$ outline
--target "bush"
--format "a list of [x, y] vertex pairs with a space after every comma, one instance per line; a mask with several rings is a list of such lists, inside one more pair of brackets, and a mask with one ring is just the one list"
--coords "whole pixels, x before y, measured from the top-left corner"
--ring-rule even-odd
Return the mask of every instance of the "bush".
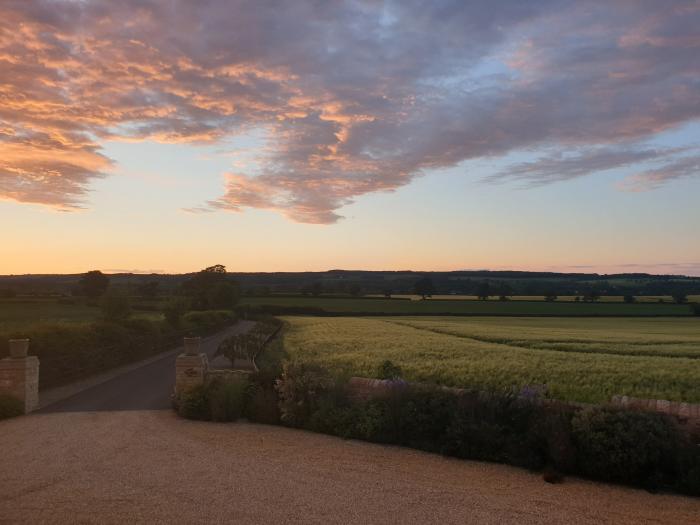
[[250, 394], [250, 383], [245, 374], [232, 373], [222, 377], [217, 377], [205, 385], [201, 385], [179, 395], [175, 402], [175, 407], [179, 415], [187, 419], [226, 422], [236, 421], [245, 415], [248, 403], [248, 398]]
[[246, 410], [247, 400], [250, 388], [250, 383], [247, 377], [243, 374], [227, 374], [226, 378], [217, 378], [210, 383], [205, 388], [205, 396], [209, 406], [209, 412], [213, 421], [235, 421], [242, 417]]
[[378, 368], [377, 373], [377, 378], [381, 379], [385, 379], [392, 380], [401, 378], [403, 374], [402, 369], [389, 360], [385, 360]]
[[127, 296], [113, 293], [107, 293], [101, 300], [100, 305], [104, 319], [111, 322], [120, 322], [130, 317], [132, 311], [130, 301]]
[[279, 407], [279, 399], [274, 389], [270, 387], [265, 388], [259, 385], [253, 385], [247, 409], [247, 416], [250, 421], [258, 423], [271, 424], [280, 424], [281, 418]]
[[211, 420], [211, 412], [209, 403], [207, 397], [206, 386], [200, 385], [187, 392], [180, 394], [176, 402], [177, 411], [180, 416], [187, 419], [200, 420]]
[[4, 394], [0, 394], [0, 420], [18, 416], [24, 414], [24, 408], [22, 404], [19, 400], [12, 396]]
[[461, 395], [454, 417], [447, 431], [446, 444], [443, 452], [459, 457], [499, 462], [531, 468], [540, 468], [549, 462], [548, 449], [542, 438], [541, 429], [543, 412], [541, 407], [533, 403], [520, 400], [511, 393], [486, 394], [474, 392]]
[[163, 313], [166, 321], [172, 328], [179, 329], [182, 325], [182, 319], [187, 309], [186, 300], [177, 298], [168, 302], [163, 309]]
[[311, 416], [319, 407], [320, 400], [336, 385], [327, 371], [318, 365], [302, 363], [288, 362], [284, 364], [281, 378], [277, 380], [276, 387], [280, 400], [280, 409], [282, 421], [292, 426], [302, 427], [309, 422]]
[[675, 423], [670, 418], [660, 414], [645, 412], [625, 411], [609, 408], [598, 407], [582, 411], [574, 417], [572, 423], [573, 439], [576, 446], [578, 458], [577, 465], [579, 471], [585, 475], [598, 479], [644, 486], [648, 488], [656, 488], [672, 482], [679, 467], [679, 454], [684, 447], [682, 437]]

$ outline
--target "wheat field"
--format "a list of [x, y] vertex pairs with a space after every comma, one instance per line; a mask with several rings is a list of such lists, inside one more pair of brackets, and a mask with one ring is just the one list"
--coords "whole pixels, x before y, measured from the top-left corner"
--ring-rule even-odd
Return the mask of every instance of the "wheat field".
[[285, 317], [289, 325], [285, 338], [285, 345], [292, 359], [315, 362], [344, 373], [373, 377], [380, 362], [388, 359], [401, 366], [406, 379], [479, 389], [505, 389], [547, 383], [551, 397], [572, 401], [602, 402], [617, 394], [700, 403], [700, 323], [697, 319], [667, 318], [596, 318], [392, 317], [370, 318], [334, 317]]

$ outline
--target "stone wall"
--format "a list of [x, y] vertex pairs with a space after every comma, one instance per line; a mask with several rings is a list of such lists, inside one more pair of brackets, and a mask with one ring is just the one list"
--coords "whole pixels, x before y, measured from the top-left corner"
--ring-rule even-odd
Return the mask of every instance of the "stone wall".
[[696, 404], [681, 402], [673, 402], [666, 400], [649, 399], [637, 398], [628, 396], [616, 395], [611, 399], [611, 404], [622, 408], [651, 411], [669, 415], [677, 418], [680, 423], [688, 428], [695, 433], [700, 434], [700, 404]]
[[180, 354], [176, 360], [176, 370], [175, 393], [180, 394], [190, 390], [196, 387], [204, 384], [205, 378], [208, 371], [208, 360], [206, 354], [202, 353], [196, 355], [184, 354]]

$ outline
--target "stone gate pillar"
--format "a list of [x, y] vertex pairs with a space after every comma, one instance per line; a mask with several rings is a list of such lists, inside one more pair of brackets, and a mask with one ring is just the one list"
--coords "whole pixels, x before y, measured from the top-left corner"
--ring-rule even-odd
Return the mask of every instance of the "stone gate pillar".
[[208, 367], [208, 360], [206, 354], [200, 352], [201, 337], [189, 338], [185, 337], [184, 340], [184, 352], [176, 358], [176, 367], [175, 394], [178, 395], [199, 386], [204, 384], [206, 374]]
[[39, 361], [37, 357], [27, 355], [29, 344], [29, 339], [17, 339], [9, 341], [10, 356], [0, 360], [0, 393], [11, 395], [20, 401], [24, 408], [24, 412], [28, 413], [37, 408], [39, 400]]

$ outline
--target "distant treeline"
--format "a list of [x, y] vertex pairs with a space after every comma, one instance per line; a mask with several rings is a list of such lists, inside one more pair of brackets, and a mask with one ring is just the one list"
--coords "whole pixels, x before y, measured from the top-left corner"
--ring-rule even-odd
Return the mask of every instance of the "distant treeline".
[[[608, 275], [577, 273], [494, 271], [417, 272], [409, 271], [360, 271], [333, 270], [325, 272], [233, 273], [228, 273], [228, 277], [238, 282], [243, 295], [294, 294], [346, 294], [351, 295], [380, 294], [387, 295], [415, 293], [417, 282], [427, 277], [431, 281], [431, 294], [454, 294], [477, 295], [487, 282], [494, 295], [572, 296], [594, 293], [600, 295], [673, 295], [680, 292], [690, 295], [700, 294], [700, 278], [670, 275], [632, 274], [612, 274]], [[80, 285], [81, 274], [69, 275], [34, 275], [0, 276], [0, 296], [10, 297], [21, 295], [75, 295]], [[194, 274], [110, 274], [111, 285], [139, 295], [148, 285], [157, 294], [168, 295], [180, 287]]]

